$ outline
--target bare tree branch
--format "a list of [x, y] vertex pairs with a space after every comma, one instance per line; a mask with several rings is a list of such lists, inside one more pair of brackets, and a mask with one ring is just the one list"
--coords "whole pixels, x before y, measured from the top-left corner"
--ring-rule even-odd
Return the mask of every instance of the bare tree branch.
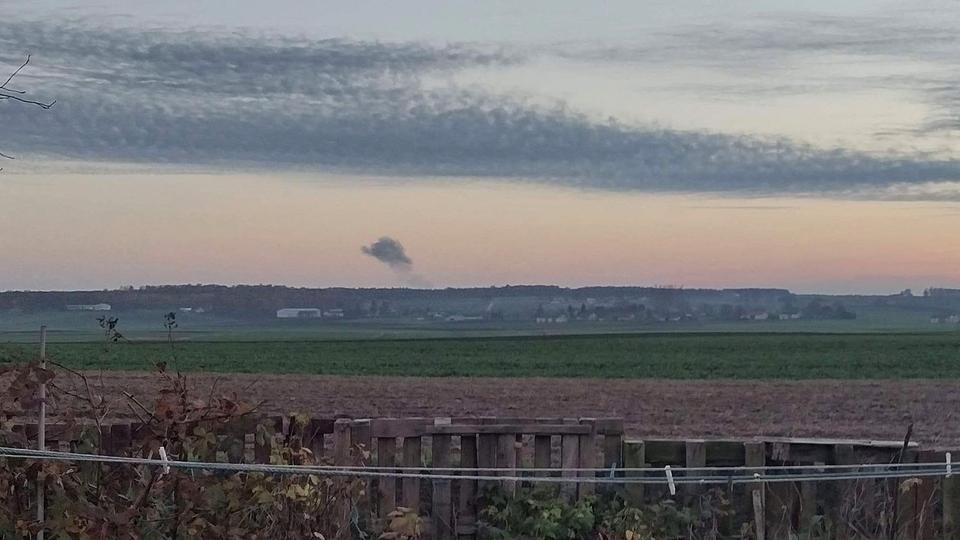
[[[46, 102], [21, 97], [26, 94], [26, 91], [9, 88], [8, 86], [20, 73], [29, 63], [32, 56], [28, 54], [22, 64], [12, 72], [0, 86], [0, 101], [5, 101], [7, 100], [35, 106], [45, 110], [51, 109], [57, 100]], [[15, 159], [11, 156], [0, 152], [0, 158]]]
[[47, 103], [21, 98], [17, 96], [5, 94], [4, 91], [0, 91], [0, 100], [4, 100], [7, 99], [15, 101], [26, 104], [35, 105], [41, 108], [46, 109], [50, 109], [56, 102], [55, 100], [51, 102]]
[[[31, 58], [31, 55], [28, 54], [26, 59], [6, 80], [1, 86], [0, 84], [0, 89], [7, 89], [7, 86], [20, 71], [28, 65]], [[26, 93], [22, 91], [9, 90], [18, 93]]]
[[45, 102], [19, 97], [26, 94], [26, 91], [13, 89], [8, 86], [13, 80], [30, 62], [31, 56], [28, 54], [25, 61], [7, 77], [3, 84], [0, 84], [0, 100], [9, 99], [27, 104], [35, 105], [44, 109], [50, 109], [57, 101]]

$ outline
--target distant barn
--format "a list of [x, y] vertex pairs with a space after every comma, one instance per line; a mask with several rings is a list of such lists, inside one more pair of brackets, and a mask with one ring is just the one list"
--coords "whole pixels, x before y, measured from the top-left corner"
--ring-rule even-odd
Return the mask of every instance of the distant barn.
[[111, 304], [101, 303], [99, 304], [83, 304], [67, 305], [66, 308], [69, 311], [111, 311]]
[[277, 319], [301, 319], [322, 318], [322, 310], [318, 308], [284, 308], [277, 310], [276, 315]]

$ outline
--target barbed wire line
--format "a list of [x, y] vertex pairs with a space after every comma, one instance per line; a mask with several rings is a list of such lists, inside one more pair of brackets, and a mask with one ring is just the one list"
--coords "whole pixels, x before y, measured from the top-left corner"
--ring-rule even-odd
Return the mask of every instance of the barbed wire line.
[[[524, 476], [496, 474], [451, 474], [447, 472], [433, 472], [427, 467], [414, 468], [419, 472], [402, 472], [394, 468], [390, 470], [355, 467], [335, 468], [327, 466], [250, 464], [184, 461], [21, 449], [0, 447], [0, 457], [68, 462], [92, 462], [147, 466], [167, 470], [174, 467], [178, 469], [272, 474], [317, 475], [374, 478], [405, 478], [431, 480], [512, 481], [535, 483], [640, 484], [680, 485], [697, 484], [749, 484], [806, 481], [828, 481], [951, 476], [952, 464], [945, 463], [886, 464], [887, 470], [868, 470], [844, 472], [824, 472], [781, 474], [751, 474], [701, 475], [691, 474], [694, 469], [650, 468], [631, 470], [639, 476], [616, 476], [617, 473], [625, 473], [627, 469], [606, 469], [606, 476], [579, 476], [587, 470], [565, 469], [560, 471], [577, 476]], [[714, 468], [714, 470], [734, 472], [748, 469], [743, 467]], [[471, 469], [461, 469], [461, 471], [489, 471], [490, 469]], [[878, 464], [864, 464], [863, 467], [874, 467]], [[542, 474], [547, 470], [535, 469]], [[680, 473], [673, 477], [672, 472]]]

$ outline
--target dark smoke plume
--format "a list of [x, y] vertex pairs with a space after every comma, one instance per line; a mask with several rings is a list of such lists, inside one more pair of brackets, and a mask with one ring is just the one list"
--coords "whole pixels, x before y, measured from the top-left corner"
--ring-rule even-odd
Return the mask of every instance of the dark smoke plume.
[[390, 266], [392, 269], [404, 271], [409, 270], [412, 266], [412, 261], [406, 253], [402, 244], [398, 241], [392, 238], [385, 236], [368, 246], [363, 246], [361, 249], [363, 253], [373, 257], [382, 262]]
[[370, 256], [389, 266], [406, 285], [416, 288], [431, 288], [430, 282], [412, 271], [413, 260], [406, 254], [405, 249], [400, 242], [390, 237], [384, 236], [368, 246], [362, 246], [361, 251], [365, 254]]

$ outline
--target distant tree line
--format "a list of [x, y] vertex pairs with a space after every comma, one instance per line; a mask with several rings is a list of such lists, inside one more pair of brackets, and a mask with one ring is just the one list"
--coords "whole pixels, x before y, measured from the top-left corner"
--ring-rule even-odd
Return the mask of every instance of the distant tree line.
[[[763, 298], [773, 302], [777, 298], [790, 295], [789, 291], [781, 289], [733, 289], [721, 290], [650, 287], [601, 287], [571, 288], [538, 285], [477, 288], [418, 289], [400, 288], [299, 288], [269, 285], [187, 285], [146, 286], [94, 291], [18, 291], [0, 292], [0, 310], [30, 311], [63, 309], [70, 304], [110, 304], [114, 310], [135, 310], [191, 308], [239, 317], [272, 317], [278, 309], [289, 307], [341, 308], [348, 317], [406, 315], [425, 315], [446, 310], [448, 305], [460, 305], [469, 300], [485, 306], [496, 301], [536, 298], [549, 300], [563, 298], [579, 304], [593, 298], [646, 298], [651, 307], [664, 310], [684, 311], [694, 298], [709, 299], [735, 298], [747, 302]], [[638, 310], [626, 300], [608, 308], [612, 312]], [[503, 307], [484, 310], [491, 317], [505, 317]]]

